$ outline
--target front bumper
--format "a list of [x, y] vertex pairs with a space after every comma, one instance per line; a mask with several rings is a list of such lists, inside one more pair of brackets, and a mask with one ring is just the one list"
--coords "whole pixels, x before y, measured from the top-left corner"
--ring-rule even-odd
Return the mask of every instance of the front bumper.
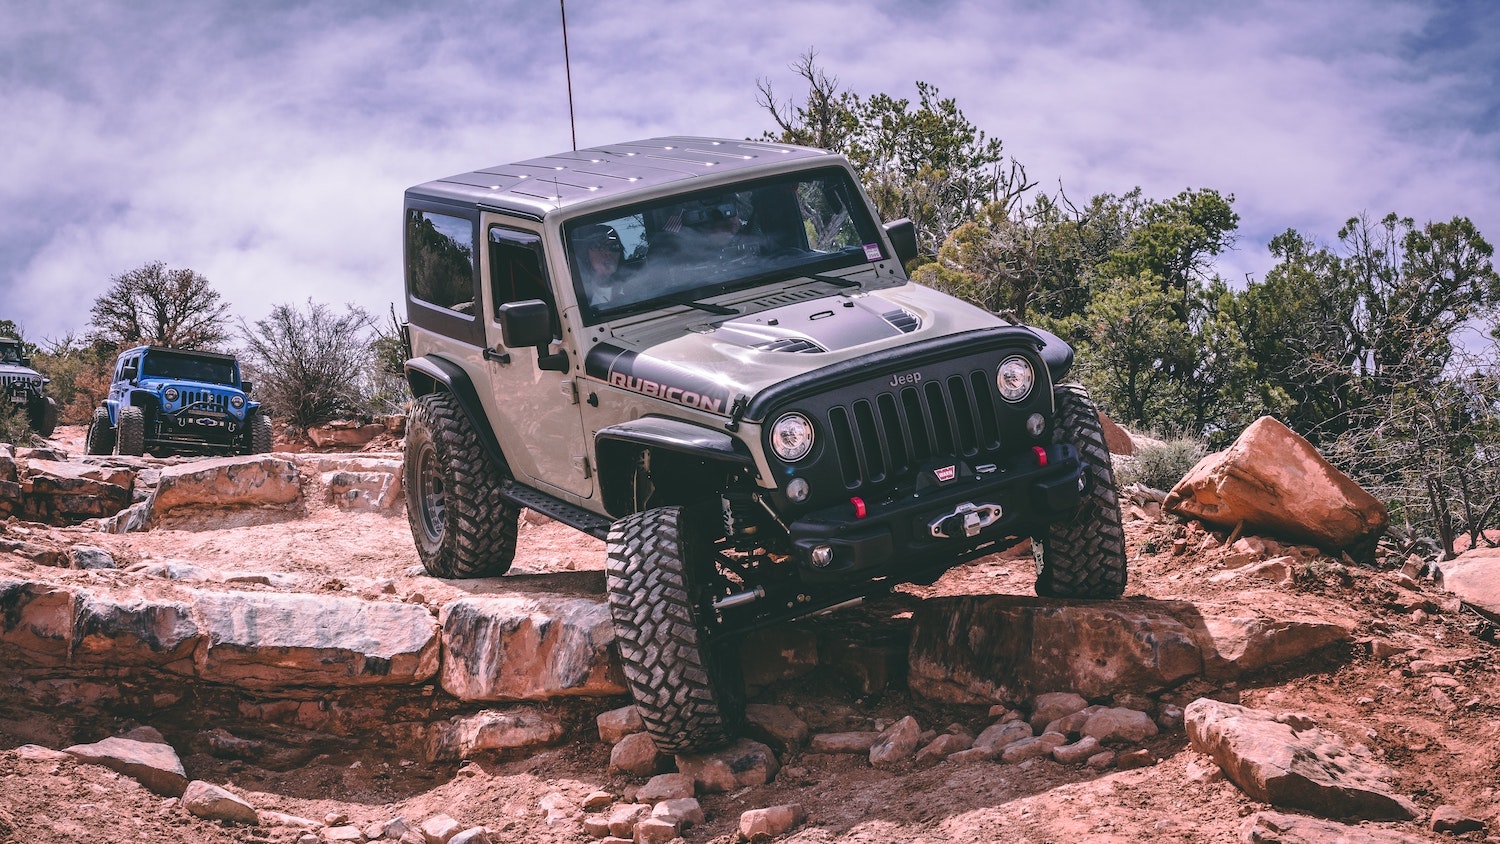
[[817, 510], [791, 524], [789, 532], [801, 576], [808, 582], [834, 582], [925, 569], [944, 560], [956, 560], [975, 550], [1009, 538], [1034, 535], [1053, 521], [1070, 518], [1078, 509], [1088, 479], [1076, 448], [1061, 443], [1045, 448], [1045, 466], [1029, 460], [1007, 466], [985, 467], [988, 471], [958, 471], [951, 482], [930, 485], [903, 496], [876, 502], [863, 502], [865, 514], [860, 517], [853, 502]]

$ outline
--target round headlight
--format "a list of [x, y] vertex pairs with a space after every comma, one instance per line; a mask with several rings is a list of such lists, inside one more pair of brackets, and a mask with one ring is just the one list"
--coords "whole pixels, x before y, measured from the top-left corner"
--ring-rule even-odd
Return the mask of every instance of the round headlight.
[[178, 399], [179, 393], [175, 387], [167, 387], [164, 392], [164, 397], [169, 401], [175, 401]]
[[814, 440], [814, 430], [811, 422], [805, 415], [793, 412], [781, 416], [772, 426], [770, 440], [772, 449], [776, 456], [785, 462], [795, 462], [805, 457], [811, 450]]
[[1002, 398], [1010, 402], [1018, 402], [1026, 398], [1034, 387], [1035, 375], [1031, 365], [1024, 357], [1014, 356], [1004, 360], [997, 369], [996, 382]]
[[244, 397], [240, 395], [235, 395], [230, 398], [230, 402], [231, 406], [237, 409], [243, 407], [245, 403]]

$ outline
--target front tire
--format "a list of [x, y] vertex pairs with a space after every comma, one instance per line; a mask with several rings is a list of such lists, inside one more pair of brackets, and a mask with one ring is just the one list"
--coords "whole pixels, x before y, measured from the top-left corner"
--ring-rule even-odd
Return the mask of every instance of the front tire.
[[137, 406], [121, 406], [118, 410], [118, 424], [116, 433], [115, 454], [122, 456], [141, 456], [144, 452], [145, 430], [145, 415], [143, 409]]
[[58, 419], [58, 407], [53, 397], [40, 397], [33, 402], [32, 427], [38, 435], [44, 438], [50, 438], [55, 430]]
[[273, 432], [270, 418], [258, 413], [251, 418], [248, 441], [250, 454], [262, 454], [271, 452], [273, 441]]
[[87, 434], [85, 443], [86, 453], [90, 455], [105, 455], [111, 453], [115, 443], [115, 430], [110, 421], [108, 408], [101, 406], [95, 408]]
[[645, 511], [622, 518], [613, 525], [608, 536], [607, 567], [608, 595], [622, 666], [647, 732], [661, 751], [672, 753], [695, 752], [721, 745], [733, 737], [744, 713], [743, 685], [735, 639], [715, 641], [709, 619], [713, 611], [705, 576], [713, 563], [711, 543], [682, 507], [670, 506]]
[[1053, 390], [1058, 416], [1053, 442], [1070, 444], [1077, 448], [1084, 466], [1085, 485], [1082, 503], [1073, 519], [1053, 523], [1040, 543], [1034, 543], [1037, 565], [1036, 594], [1044, 597], [1101, 599], [1118, 598], [1124, 591], [1127, 579], [1125, 541], [1111, 461], [1096, 408], [1080, 385], [1064, 384]]
[[451, 394], [440, 392], [418, 398], [408, 421], [405, 448], [405, 486], [407, 514], [418, 553], [429, 575], [446, 578], [468, 578], [504, 575], [512, 565], [517, 541], [519, 508], [500, 496], [507, 475], [488, 457], [474, 428]]

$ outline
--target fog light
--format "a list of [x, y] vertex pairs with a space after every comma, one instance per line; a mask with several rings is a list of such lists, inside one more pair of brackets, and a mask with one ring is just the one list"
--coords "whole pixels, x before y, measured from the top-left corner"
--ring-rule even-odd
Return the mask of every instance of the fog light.
[[812, 565], [818, 568], [825, 568], [833, 562], [834, 555], [834, 551], [832, 547], [827, 545], [819, 545], [812, 549], [810, 557]]
[[1045, 426], [1045, 418], [1039, 413], [1033, 413], [1026, 419], [1026, 428], [1029, 434], [1033, 437], [1037, 437], [1042, 434]]
[[803, 502], [808, 498], [810, 490], [810, 485], [804, 478], [794, 478], [787, 484], [787, 494], [790, 499], [795, 502]]

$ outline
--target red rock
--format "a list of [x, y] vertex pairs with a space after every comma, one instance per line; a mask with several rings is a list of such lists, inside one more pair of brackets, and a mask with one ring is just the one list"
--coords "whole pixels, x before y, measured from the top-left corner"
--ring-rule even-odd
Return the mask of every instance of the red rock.
[[739, 832], [742, 839], [752, 842], [782, 835], [804, 822], [807, 818], [801, 804], [788, 804], [749, 810], [741, 814], [739, 824]]
[[1384, 505], [1329, 463], [1307, 441], [1271, 417], [1262, 417], [1245, 429], [1230, 449], [1207, 456], [1170, 490], [1164, 506], [1169, 512], [1231, 530], [1244, 523], [1244, 530], [1314, 544], [1330, 551], [1348, 550], [1358, 559], [1370, 558], [1390, 519]]

